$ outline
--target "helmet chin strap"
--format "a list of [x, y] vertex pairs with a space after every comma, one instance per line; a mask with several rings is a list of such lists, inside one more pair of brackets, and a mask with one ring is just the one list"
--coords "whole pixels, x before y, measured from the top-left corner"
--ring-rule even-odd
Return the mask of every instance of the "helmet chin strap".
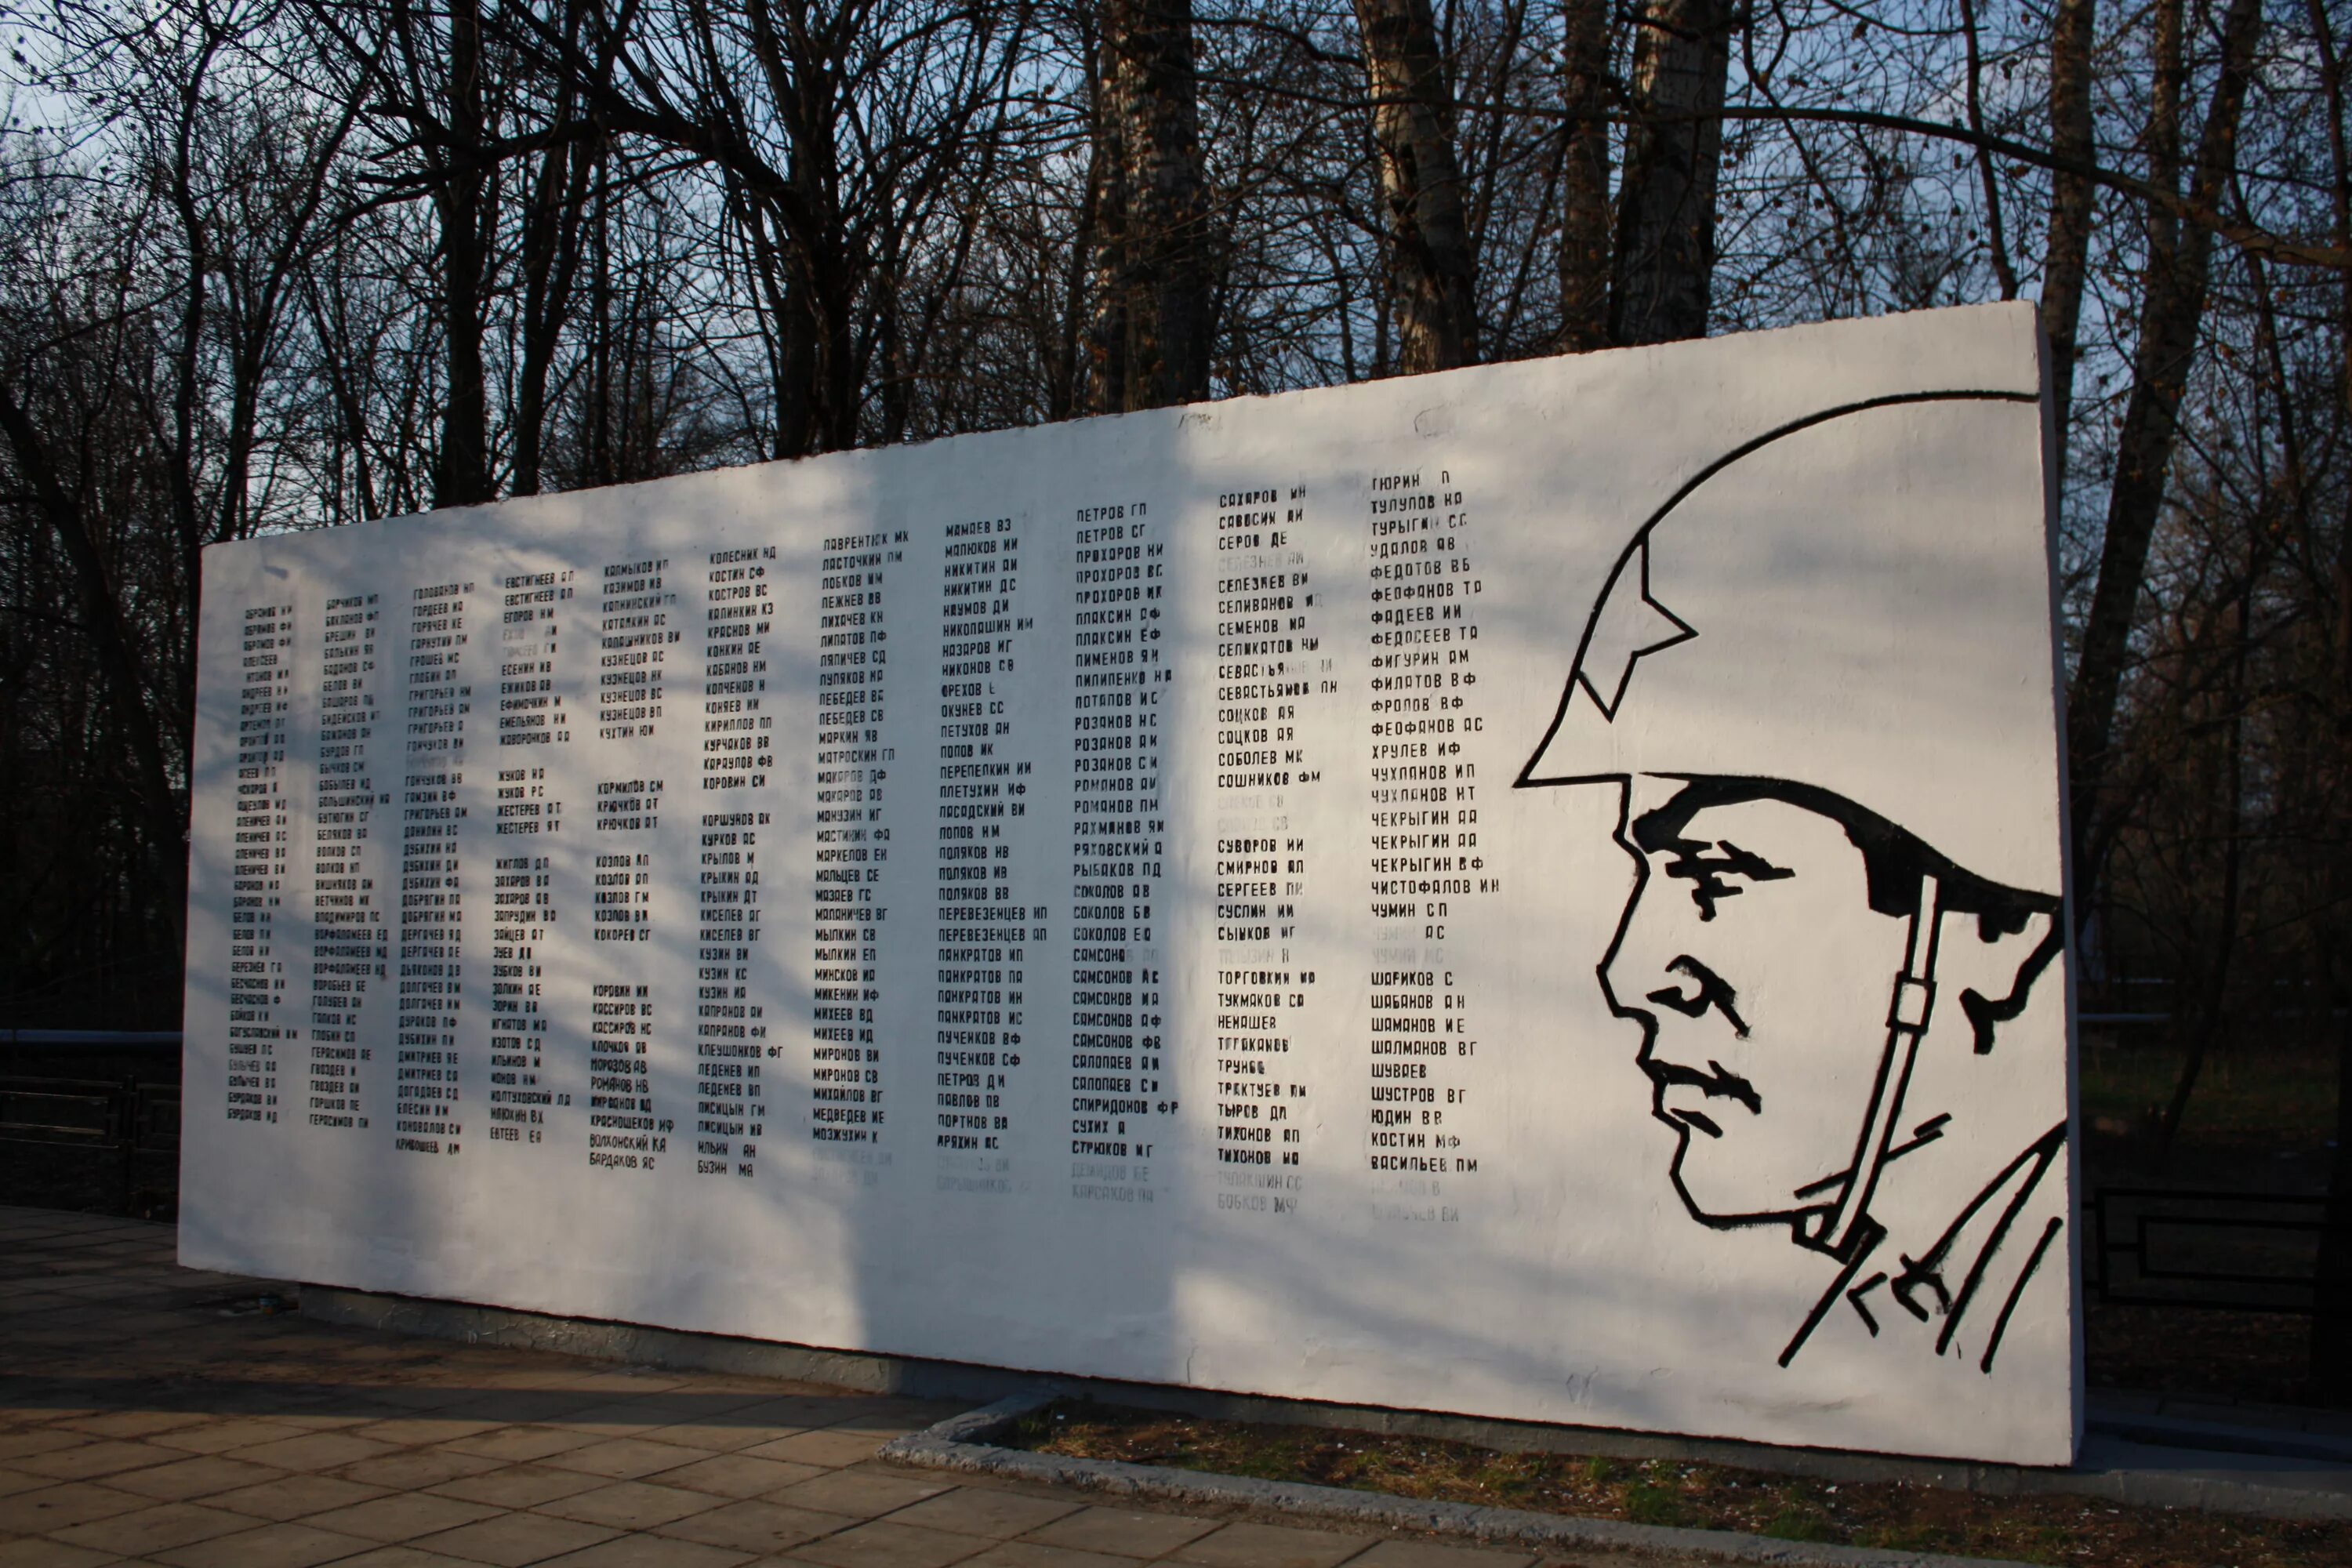
[[1886, 1026], [1886, 1041], [1872, 1089], [1869, 1106], [1849, 1169], [1851, 1173], [1834, 1209], [1825, 1215], [1811, 1216], [1807, 1243], [1843, 1258], [1848, 1256], [1862, 1227], [1868, 1223], [1868, 1207], [1897, 1126], [1919, 1044], [1927, 1028], [1935, 998], [1934, 976], [1940, 924], [1939, 882], [1933, 873], [1923, 875], [1917, 905], [1910, 921], [1903, 969], [1894, 982]]

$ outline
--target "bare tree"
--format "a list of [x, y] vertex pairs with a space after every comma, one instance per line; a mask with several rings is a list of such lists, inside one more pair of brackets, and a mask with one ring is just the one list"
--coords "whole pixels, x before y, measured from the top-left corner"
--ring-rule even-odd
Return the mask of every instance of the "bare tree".
[[[520, 362], [515, 393], [511, 494], [530, 495], [541, 489], [550, 379], [570, 318], [581, 254], [583, 217], [593, 191], [610, 177], [606, 145], [590, 121], [582, 93], [567, 74], [553, 80], [541, 148], [530, 161], [519, 257], [522, 286]], [[589, 0], [564, 0], [558, 23], [563, 46], [575, 58], [582, 54]], [[610, 54], [590, 56], [598, 81], [609, 86]]]
[[393, 62], [385, 110], [407, 127], [406, 137], [391, 144], [390, 155], [415, 158], [438, 219], [439, 306], [444, 385], [432, 489], [436, 507], [473, 505], [493, 498], [484, 342], [491, 236], [499, 218], [490, 179], [482, 17], [478, 0], [446, 0], [446, 14], [420, 13], [411, 0], [389, 0], [385, 25]]
[[1730, 43], [1738, 17], [1727, 0], [1654, 0], [1637, 12], [1630, 91], [1636, 115], [1628, 130], [1617, 228], [1611, 310], [1612, 341], [1622, 343], [1656, 342], [1704, 335], [1707, 325], [1716, 255], [1717, 195]]
[[[2085, 174], [2068, 172], [2053, 175], [2040, 310], [2042, 330], [2049, 345], [2053, 419], [2058, 437], [2053, 459], [2058, 468], [2056, 485], [2062, 491], [2078, 352], [2077, 337], [2089, 255], [2095, 187]], [[2059, 0], [2049, 48], [2051, 146], [2054, 157], [2084, 168], [2095, 163], [2092, 52], [2095, 32], [2096, 0]]]
[[1454, 152], [1450, 86], [1428, 0], [1354, 0], [1372, 102], [1372, 114], [1400, 304], [1398, 370], [1405, 374], [1454, 368], [1478, 357], [1476, 270], [1465, 209], [1463, 175]]
[[1609, 112], [1612, 88], [1612, 6], [1603, 0], [1562, 0], [1561, 80], [1562, 164], [1559, 234], [1559, 348], [1570, 353], [1604, 347], [1610, 342], [1609, 292], [1612, 272]]
[[1218, 261], [1201, 143], [1191, 0], [1102, 0], [1097, 71], [1101, 153], [1112, 161], [1116, 188], [1099, 202], [1098, 219], [1109, 269], [1099, 287], [1098, 338], [1115, 327], [1120, 344], [1106, 367], [1119, 408], [1139, 410], [1207, 397], [1214, 328], [1212, 306]]
[[[2069, 696], [2068, 722], [2078, 875], [2095, 880], [2112, 816], [2101, 793], [2109, 777], [2114, 721], [2148, 550], [2163, 502], [2179, 426], [2180, 402], [2193, 368], [2206, 302], [2214, 236], [2209, 226], [2182, 224], [2173, 210], [2158, 205], [2147, 211], [2147, 255], [2131, 390], [2117, 435], [2115, 473], [2095, 591]], [[2190, 173], [2188, 195], [2198, 205], [2217, 210], [2235, 173], [2239, 126], [2261, 24], [2261, 0], [2232, 0], [2221, 27], [2220, 57]], [[2156, 9], [2156, 87], [2146, 136], [2153, 180], [2162, 189], [2180, 189], [2187, 71], [2184, 0], [2159, 0]]]

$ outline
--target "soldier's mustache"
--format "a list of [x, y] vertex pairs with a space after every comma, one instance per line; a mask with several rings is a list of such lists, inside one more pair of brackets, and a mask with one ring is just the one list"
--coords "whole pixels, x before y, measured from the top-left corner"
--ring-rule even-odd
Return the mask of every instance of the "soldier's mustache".
[[[1726, 1098], [1736, 1101], [1755, 1114], [1761, 1114], [1761, 1097], [1750, 1081], [1710, 1059], [1706, 1070], [1654, 1059], [1641, 1065], [1660, 1089], [1677, 1084], [1697, 1088], [1709, 1098]], [[1704, 1130], [1718, 1137], [1721, 1130], [1702, 1117], [1695, 1120], [1705, 1124]], [[1687, 1120], [1692, 1113], [1683, 1113]]]

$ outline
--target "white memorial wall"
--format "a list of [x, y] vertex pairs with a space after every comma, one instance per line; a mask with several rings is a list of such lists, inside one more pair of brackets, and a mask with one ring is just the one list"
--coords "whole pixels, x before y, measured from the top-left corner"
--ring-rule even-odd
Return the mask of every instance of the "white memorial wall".
[[729, 470], [214, 548], [205, 558], [190, 920], [182, 1257], [199, 1267], [801, 1343], [1336, 1401], [1888, 1451], [2063, 1464], [2080, 1430], [2067, 1132], [2071, 1085], [2044, 423], [2033, 312], [2007, 305], [1515, 364]]

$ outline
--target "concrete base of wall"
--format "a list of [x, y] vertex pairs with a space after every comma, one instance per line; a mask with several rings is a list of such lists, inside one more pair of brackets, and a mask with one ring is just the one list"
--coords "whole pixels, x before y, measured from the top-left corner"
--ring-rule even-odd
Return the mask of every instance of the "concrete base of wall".
[[2341, 1456], [2315, 1452], [2312, 1436], [2232, 1429], [2223, 1447], [2221, 1427], [2188, 1427], [2170, 1444], [2147, 1416], [2103, 1422], [2096, 1408], [2079, 1463], [2066, 1470], [1886, 1456], [1492, 1419], [1225, 1393], [1150, 1384], [1025, 1373], [968, 1363], [842, 1351], [307, 1284], [300, 1291], [302, 1313], [318, 1321], [445, 1339], [541, 1350], [636, 1365], [726, 1373], [820, 1384], [865, 1393], [984, 1405], [1018, 1396], [1050, 1395], [1231, 1421], [1307, 1426], [1425, 1437], [1499, 1450], [1695, 1462], [1841, 1482], [1892, 1481], [2000, 1496], [2065, 1492], [2128, 1502], [2305, 1518], [2352, 1518], [2352, 1443]]

